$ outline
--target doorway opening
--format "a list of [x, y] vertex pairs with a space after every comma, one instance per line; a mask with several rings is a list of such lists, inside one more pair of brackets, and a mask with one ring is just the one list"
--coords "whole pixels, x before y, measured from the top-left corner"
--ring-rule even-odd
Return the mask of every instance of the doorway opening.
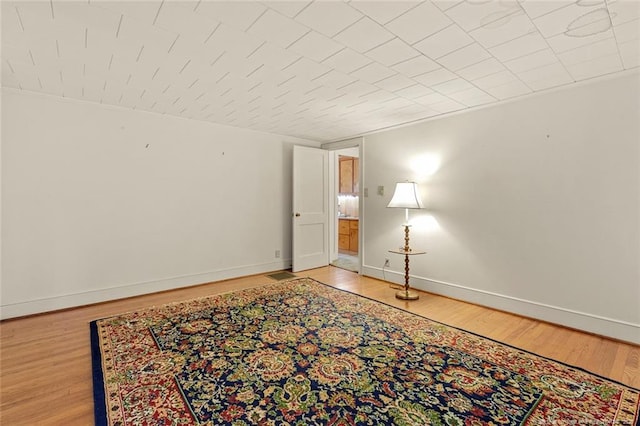
[[336, 150], [334, 157], [335, 165], [335, 198], [337, 214], [337, 224], [334, 237], [337, 245], [336, 257], [332, 260], [331, 265], [359, 273], [360, 216], [359, 212], [360, 182], [360, 170], [359, 147]]

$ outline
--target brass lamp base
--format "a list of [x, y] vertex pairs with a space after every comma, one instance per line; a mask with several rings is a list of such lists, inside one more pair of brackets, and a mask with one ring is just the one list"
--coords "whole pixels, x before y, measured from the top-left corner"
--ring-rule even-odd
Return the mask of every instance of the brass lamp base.
[[401, 290], [396, 292], [395, 297], [402, 300], [416, 300], [420, 298], [417, 292], [410, 290], [409, 279], [410, 281], [409, 266], [409, 256], [425, 254], [425, 252], [412, 250], [409, 245], [409, 229], [410, 225], [406, 224], [404, 225], [405, 231], [405, 246], [397, 250], [388, 250], [392, 253], [400, 254], [405, 256], [405, 276], [404, 274], [405, 281], [404, 286], [399, 289]]
[[419, 296], [417, 292], [409, 290], [403, 290], [396, 292], [395, 297], [399, 299], [406, 300], [415, 300], [419, 299]]

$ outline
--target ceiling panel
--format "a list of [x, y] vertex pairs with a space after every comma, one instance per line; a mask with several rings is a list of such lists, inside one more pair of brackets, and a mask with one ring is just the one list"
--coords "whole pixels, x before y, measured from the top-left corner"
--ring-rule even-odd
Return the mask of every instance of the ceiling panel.
[[478, 63], [490, 58], [491, 56], [486, 50], [477, 43], [473, 43], [467, 46], [466, 46], [439, 58], [438, 61], [441, 65], [453, 71], [457, 71], [461, 69]]
[[425, 55], [430, 58], [436, 59], [470, 44], [475, 40], [466, 33], [456, 24], [453, 24], [422, 40], [413, 46]]
[[341, 31], [358, 21], [364, 16], [357, 10], [342, 2], [320, 1], [314, 1], [297, 15], [295, 19], [301, 23], [329, 37], [333, 37]]
[[527, 55], [534, 52], [545, 49], [549, 47], [548, 43], [537, 31], [533, 31], [517, 38], [503, 43], [488, 49], [491, 54], [499, 61], [503, 62]]
[[419, 55], [415, 57], [396, 64], [392, 66], [393, 69], [401, 73], [406, 76], [410, 77], [414, 77], [440, 68], [439, 64], [431, 59], [423, 55]]
[[385, 27], [408, 43], [413, 44], [442, 29], [445, 28], [451, 24], [451, 20], [435, 6], [430, 2], [424, 2], [413, 8], [386, 24]]
[[469, 80], [473, 80], [481, 78], [485, 76], [492, 75], [498, 73], [504, 69], [504, 65], [492, 57], [464, 68], [457, 71], [457, 74], [464, 78]]
[[497, 28], [509, 21], [508, 17], [513, 14], [521, 11], [520, 5], [514, 1], [464, 1], [451, 8], [446, 10], [446, 15], [454, 21], [466, 31], [471, 31], [480, 28]]
[[30, 1], [2, 1], [2, 86], [66, 97], [324, 141], [341, 139], [410, 121], [419, 120], [619, 72], [638, 69], [640, 62], [640, 2], [620, 0], [450, 0], [240, 1], [208, 0], [86, 1], [38, 0]]
[[383, 44], [388, 41], [394, 38], [394, 35], [388, 31], [383, 27], [368, 17], [364, 17], [340, 32], [333, 38], [338, 42], [358, 52], [363, 53]]
[[515, 12], [506, 15], [498, 20], [479, 27], [469, 33], [473, 38], [486, 48], [489, 48], [515, 39], [535, 30], [535, 27], [529, 17], [520, 9], [516, 9]]
[[344, 48], [321, 62], [335, 69], [345, 73], [349, 73], [361, 68], [373, 62], [374, 61], [363, 55], [348, 48]]
[[310, 31], [289, 46], [289, 50], [293, 51], [299, 54], [304, 55], [309, 58], [320, 62], [335, 54], [344, 48], [344, 46], [321, 34], [315, 31]]
[[421, 55], [420, 53], [398, 38], [395, 38], [373, 49], [369, 50], [365, 55], [383, 65], [393, 67], [393, 65], [403, 62]]
[[376, 0], [372, 1], [366, 0], [351, 1], [351, 6], [357, 9], [374, 20], [383, 25], [387, 23], [417, 6], [420, 5], [420, 1], [407, 1], [403, 0], [391, 1], [382, 1]]
[[307, 27], [273, 10], [267, 10], [253, 23], [248, 31], [251, 35], [285, 48], [289, 46], [309, 31]]

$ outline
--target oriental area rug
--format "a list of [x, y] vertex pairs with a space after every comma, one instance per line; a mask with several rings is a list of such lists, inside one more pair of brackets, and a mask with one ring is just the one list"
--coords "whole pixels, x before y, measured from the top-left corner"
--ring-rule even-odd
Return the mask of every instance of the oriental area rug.
[[640, 391], [576, 368], [317, 282], [307, 277], [240, 291], [156, 307], [91, 322], [96, 425], [520, 425], [637, 425]]

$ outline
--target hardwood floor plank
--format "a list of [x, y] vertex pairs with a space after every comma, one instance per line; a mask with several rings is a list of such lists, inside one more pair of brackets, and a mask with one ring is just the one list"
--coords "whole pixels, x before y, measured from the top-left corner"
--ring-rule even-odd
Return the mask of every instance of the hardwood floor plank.
[[[275, 282], [263, 274], [109, 302], [67, 310], [0, 322], [0, 425], [87, 425], [93, 423], [93, 405], [89, 329], [89, 321], [158, 305], [263, 285]], [[423, 292], [418, 301], [403, 301], [395, 298], [395, 291], [385, 282], [333, 267], [324, 267], [298, 274], [310, 277], [342, 289], [360, 294], [452, 326], [460, 328], [563, 362], [577, 366], [637, 388], [640, 387], [640, 347], [495, 310]]]

